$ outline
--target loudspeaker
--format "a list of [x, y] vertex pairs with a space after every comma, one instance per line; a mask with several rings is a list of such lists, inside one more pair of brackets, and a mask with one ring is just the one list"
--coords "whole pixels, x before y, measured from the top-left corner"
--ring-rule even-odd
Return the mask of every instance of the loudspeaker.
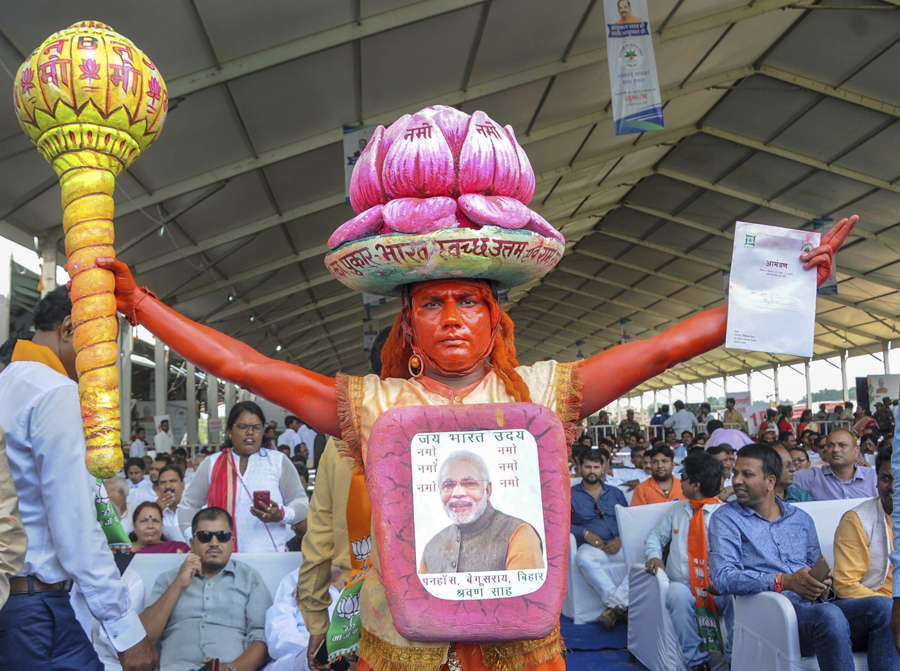
[[857, 405], [867, 410], [870, 410], [870, 405], [868, 391], [868, 377], [856, 377], [856, 397]]

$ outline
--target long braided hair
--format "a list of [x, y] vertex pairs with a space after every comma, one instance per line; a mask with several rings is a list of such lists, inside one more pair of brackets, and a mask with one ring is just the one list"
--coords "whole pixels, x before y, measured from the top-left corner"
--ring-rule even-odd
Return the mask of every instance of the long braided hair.
[[[479, 295], [489, 307], [493, 323], [498, 325], [497, 332], [489, 359], [490, 364], [495, 373], [503, 382], [508, 394], [517, 402], [530, 402], [531, 398], [528, 388], [516, 369], [518, 365], [514, 339], [514, 322], [502, 308], [488, 283], [483, 281], [477, 281]], [[405, 291], [403, 297], [403, 308], [398, 315], [382, 350], [381, 356], [382, 362], [381, 379], [393, 377], [405, 379], [409, 378], [408, 362], [413, 350], [406, 332], [411, 332], [409, 319], [411, 312], [411, 303], [409, 291]]]

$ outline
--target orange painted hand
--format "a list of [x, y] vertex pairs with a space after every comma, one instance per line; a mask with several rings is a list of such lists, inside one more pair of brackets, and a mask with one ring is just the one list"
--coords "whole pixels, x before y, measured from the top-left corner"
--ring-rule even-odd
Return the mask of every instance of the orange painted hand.
[[117, 309], [128, 318], [132, 325], [136, 325], [135, 312], [138, 302], [152, 292], [146, 289], [138, 287], [128, 266], [124, 263], [116, 259], [107, 257], [99, 257], [96, 261], [97, 265], [113, 272], [115, 276], [115, 292]]
[[805, 269], [817, 268], [817, 286], [821, 286], [832, 274], [834, 256], [840, 248], [859, 219], [859, 215], [853, 215], [848, 218], [843, 218], [822, 237], [820, 245], [811, 251], [803, 253], [800, 257]]

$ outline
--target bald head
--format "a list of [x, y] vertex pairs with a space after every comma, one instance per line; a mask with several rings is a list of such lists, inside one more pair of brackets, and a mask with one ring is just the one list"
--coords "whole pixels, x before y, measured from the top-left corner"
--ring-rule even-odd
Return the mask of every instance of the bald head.
[[837, 438], [837, 436], [842, 435], [852, 444], [855, 445], [857, 444], [857, 438], [849, 429], [845, 428], [836, 428], [827, 436], [827, 440], [830, 441]]
[[837, 468], [850, 466], [855, 463], [859, 455], [856, 437], [848, 429], [836, 429], [829, 434], [826, 440], [825, 446], [822, 452], [822, 459], [834, 469]]

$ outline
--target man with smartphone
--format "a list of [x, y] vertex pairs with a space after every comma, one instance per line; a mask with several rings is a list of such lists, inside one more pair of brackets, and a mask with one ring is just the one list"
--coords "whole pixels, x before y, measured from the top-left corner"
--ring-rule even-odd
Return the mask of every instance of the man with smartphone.
[[218, 507], [208, 507], [197, 512], [192, 521], [191, 551], [180, 568], [167, 571], [159, 576], [154, 587], [151, 605], [141, 613], [140, 618], [151, 641], [159, 644], [161, 668], [171, 671], [189, 671], [205, 665], [224, 671], [254, 671], [262, 667], [268, 657], [265, 635], [265, 614], [272, 601], [260, 574], [248, 565], [230, 558], [234, 549], [233, 522], [228, 512]]
[[866, 649], [869, 669], [900, 671], [900, 658], [895, 650], [890, 625], [890, 610], [885, 608], [883, 599], [871, 598], [833, 600], [830, 569], [822, 556], [813, 520], [806, 512], [778, 499], [773, 492], [781, 474], [782, 462], [776, 451], [767, 445], [749, 444], [739, 450], [733, 477], [735, 501], [725, 504], [712, 515], [709, 530], [709, 556], [712, 582], [719, 593], [741, 595], [770, 591], [782, 592], [791, 602], [796, 612], [801, 652], [805, 655], [815, 654], [821, 671], [841, 671], [854, 668], [852, 651]]

